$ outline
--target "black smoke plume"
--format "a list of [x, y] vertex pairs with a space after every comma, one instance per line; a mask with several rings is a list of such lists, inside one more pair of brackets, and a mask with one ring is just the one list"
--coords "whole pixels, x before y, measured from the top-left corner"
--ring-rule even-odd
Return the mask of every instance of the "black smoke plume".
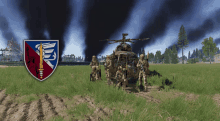
[[11, 49], [11, 54], [12, 52], [15, 56], [13, 58], [15, 57], [17, 61], [17, 59], [19, 60], [21, 59], [21, 55], [19, 54], [21, 54], [21, 50], [22, 50], [20, 45], [18, 44], [17, 37], [16, 39], [14, 32], [13, 34], [11, 27], [10, 29], [9, 24], [5, 16], [1, 15], [0, 16], [0, 30], [2, 33], [2, 35], [5, 41], [3, 42], [8, 42], [4, 44], [9, 44], [8, 41], [8, 40], [12, 40], [12, 42], [10, 42], [12, 45], [10, 49]]
[[220, 9], [219, 9], [215, 11], [212, 16], [208, 16], [210, 17], [206, 19], [202, 24], [203, 25], [198, 26], [198, 27], [193, 29], [189, 29], [189, 31], [187, 33], [188, 40], [191, 42], [196, 42], [196, 41], [205, 39], [204, 36], [205, 38], [206, 34], [208, 34], [215, 31], [215, 30], [219, 30], [220, 24]]
[[59, 40], [59, 61], [61, 61], [61, 56], [63, 53], [65, 47], [65, 43], [64, 36], [68, 25], [69, 25], [72, 15], [71, 11], [70, 0], [47, 0], [37, 1], [31, 0], [33, 1], [25, 0], [20, 0], [19, 4], [19, 8], [22, 13], [26, 19], [26, 27], [28, 34], [28, 38], [36, 40], [37, 39], [44, 40], [42, 39], [47, 39], [44, 33], [46, 31], [48, 31], [50, 39], [55, 40]]
[[0, 16], [0, 30], [2, 31], [2, 35], [6, 41], [9, 40], [11, 40], [13, 36], [14, 39], [12, 40], [16, 41], [15, 35], [14, 34], [9, 26], [9, 24], [5, 16], [1, 15]]
[[150, 38], [149, 40], [145, 41], [137, 41], [133, 46], [133, 50], [134, 52], [138, 52], [139, 49], [146, 46], [146, 45], [156, 41], [156, 39], [164, 35], [167, 29], [169, 24], [174, 21], [181, 18], [186, 15], [189, 14], [190, 10], [192, 10], [194, 6], [196, 1], [188, 0], [166, 0], [157, 13], [156, 13], [148, 18], [151, 20], [149, 22], [144, 28], [142, 32], [139, 36], [139, 38]]
[[205, 37], [207, 33], [213, 32], [214, 26], [214, 21], [212, 19], [208, 19], [204, 21], [202, 25], [197, 27], [198, 28], [193, 29], [188, 32], [189, 34], [187, 36], [189, 41], [191, 42], [195, 42], [201, 39], [201, 40], [206, 39], [203, 37]]
[[220, 9], [219, 9], [215, 11], [213, 16], [211, 16], [203, 22], [203, 24], [194, 29], [190, 29], [187, 35], [189, 41], [193, 42], [197, 41], [201, 39], [203, 40], [206, 34], [208, 34], [215, 31], [215, 30], [219, 29], [220, 25]]
[[[106, 42], [101, 42], [98, 40], [108, 39], [124, 24], [129, 16], [131, 10], [132, 10], [134, 3], [135, 5], [134, 0], [111, 0], [107, 1], [97, 0], [89, 0], [87, 4], [87, 6], [86, 15], [84, 19], [88, 21], [85, 22], [87, 26], [85, 36], [86, 36], [85, 40], [86, 48], [84, 51], [84, 53], [86, 57], [86, 61], [90, 61], [93, 55], [96, 55], [102, 51]], [[92, 5], [92, 6], [89, 5], [93, 4]]]
[[220, 43], [220, 38], [216, 38], [218, 39], [215, 39], [214, 43], [216, 43], [217, 47]]
[[[199, 26], [193, 29], [189, 29], [185, 28], [185, 29], [189, 30], [185, 32], [187, 32], [187, 39], [189, 40], [189, 44], [192, 43], [196, 42], [196, 41], [205, 39], [206, 34], [208, 34], [215, 31], [216, 30], [218, 30], [220, 26], [220, 9], [219, 9], [215, 11], [213, 15], [208, 18]], [[216, 38], [215, 43], [218, 45], [220, 42], [220, 40]], [[182, 51], [180, 50], [182, 49], [178, 48], [178, 52]], [[172, 48], [172, 46], [167, 47], [170, 48]], [[177, 45], [176, 43], [175, 45]]]

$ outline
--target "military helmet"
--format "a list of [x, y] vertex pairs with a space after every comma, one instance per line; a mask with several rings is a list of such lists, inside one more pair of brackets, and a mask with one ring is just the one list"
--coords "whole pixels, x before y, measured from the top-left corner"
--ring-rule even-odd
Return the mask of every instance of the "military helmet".
[[93, 62], [96, 61], [96, 56], [94, 55], [93, 54], [92, 59]]
[[141, 54], [140, 57], [140, 59], [144, 59], [144, 54]]

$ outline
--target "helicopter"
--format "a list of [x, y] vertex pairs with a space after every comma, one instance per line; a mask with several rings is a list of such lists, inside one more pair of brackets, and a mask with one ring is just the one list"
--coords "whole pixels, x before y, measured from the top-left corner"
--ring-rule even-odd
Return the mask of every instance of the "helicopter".
[[[129, 35], [127, 33], [123, 33], [122, 36], [123, 36], [122, 39], [118, 40], [109, 40], [111, 39], [99, 40], [102, 41], [110, 41], [112, 42], [107, 44], [109, 44], [120, 43], [113, 52], [106, 60], [107, 62], [107, 59], [110, 59], [112, 63], [112, 65], [109, 69], [111, 77], [110, 78], [113, 83], [118, 83], [114, 80], [115, 76], [115, 75], [119, 66], [121, 66], [126, 69], [126, 75], [129, 84], [132, 83], [132, 84], [137, 82], [139, 71], [138, 67], [137, 69], [138, 58], [137, 54], [133, 52], [132, 51], [132, 47], [128, 44], [125, 42], [129, 42], [133, 44], [135, 43], [131, 41], [134, 40], [147, 40], [151, 38], [137, 39], [126, 39], [126, 35], [127, 36]], [[104, 67], [105, 65], [105, 70], [107, 69], [106, 64], [105, 62]]]
[[122, 39], [118, 40], [109, 40], [111, 39], [99, 40], [102, 41], [113, 41], [113, 43], [109, 43], [107, 44], [112, 44], [116, 43], [121, 42], [121, 44], [125, 44], [125, 42], [129, 42], [133, 44], [135, 44], [135, 43], [131, 41], [133, 40], [143, 40], [141, 41], [146, 40], [150, 39], [151, 38], [137, 39], [126, 39], [126, 35], [127, 36], [129, 35], [127, 33], [123, 33], [122, 35]]

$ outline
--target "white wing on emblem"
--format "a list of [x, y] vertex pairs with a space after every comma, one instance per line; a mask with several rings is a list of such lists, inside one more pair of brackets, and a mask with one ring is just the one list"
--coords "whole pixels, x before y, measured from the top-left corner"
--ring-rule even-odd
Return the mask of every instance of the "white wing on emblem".
[[45, 53], [52, 53], [54, 49], [47, 49], [49, 50], [44, 50]]
[[[42, 44], [44, 49], [51, 48], [55, 47], [56, 43], [44, 43]], [[34, 46], [36, 47], [34, 48], [38, 48], [39, 51], [40, 44], [38, 44]]]
[[[54, 50], [55, 49], [48, 49], [50, 48], [54, 48], [56, 44], [57, 43], [44, 43], [42, 44], [43, 46], [43, 58], [50, 67], [52, 68], [55, 66], [53, 65], [52, 65], [50, 61], [52, 61], [56, 59], [56, 54], [55, 51], [52, 59], [48, 59], [50, 58], [52, 53]], [[41, 44], [38, 44], [34, 47], [38, 49], [36, 52], [39, 56], [40, 55], [39, 52], [40, 47], [39, 49], [40, 45]]]

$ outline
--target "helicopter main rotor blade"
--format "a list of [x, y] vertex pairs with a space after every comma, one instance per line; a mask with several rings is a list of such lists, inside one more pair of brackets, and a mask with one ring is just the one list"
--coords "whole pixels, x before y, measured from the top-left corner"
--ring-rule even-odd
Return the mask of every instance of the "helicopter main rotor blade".
[[99, 40], [102, 41], [109, 41], [120, 42], [120, 40], [114, 40], [106, 39], [104, 40]]
[[101, 41], [109, 41], [109, 39], [105, 39], [103, 40], [98, 40]]
[[129, 39], [132, 40], [143, 40], [141, 41], [146, 40], [147, 40], [151, 38], [145, 38], [143, 39]]

